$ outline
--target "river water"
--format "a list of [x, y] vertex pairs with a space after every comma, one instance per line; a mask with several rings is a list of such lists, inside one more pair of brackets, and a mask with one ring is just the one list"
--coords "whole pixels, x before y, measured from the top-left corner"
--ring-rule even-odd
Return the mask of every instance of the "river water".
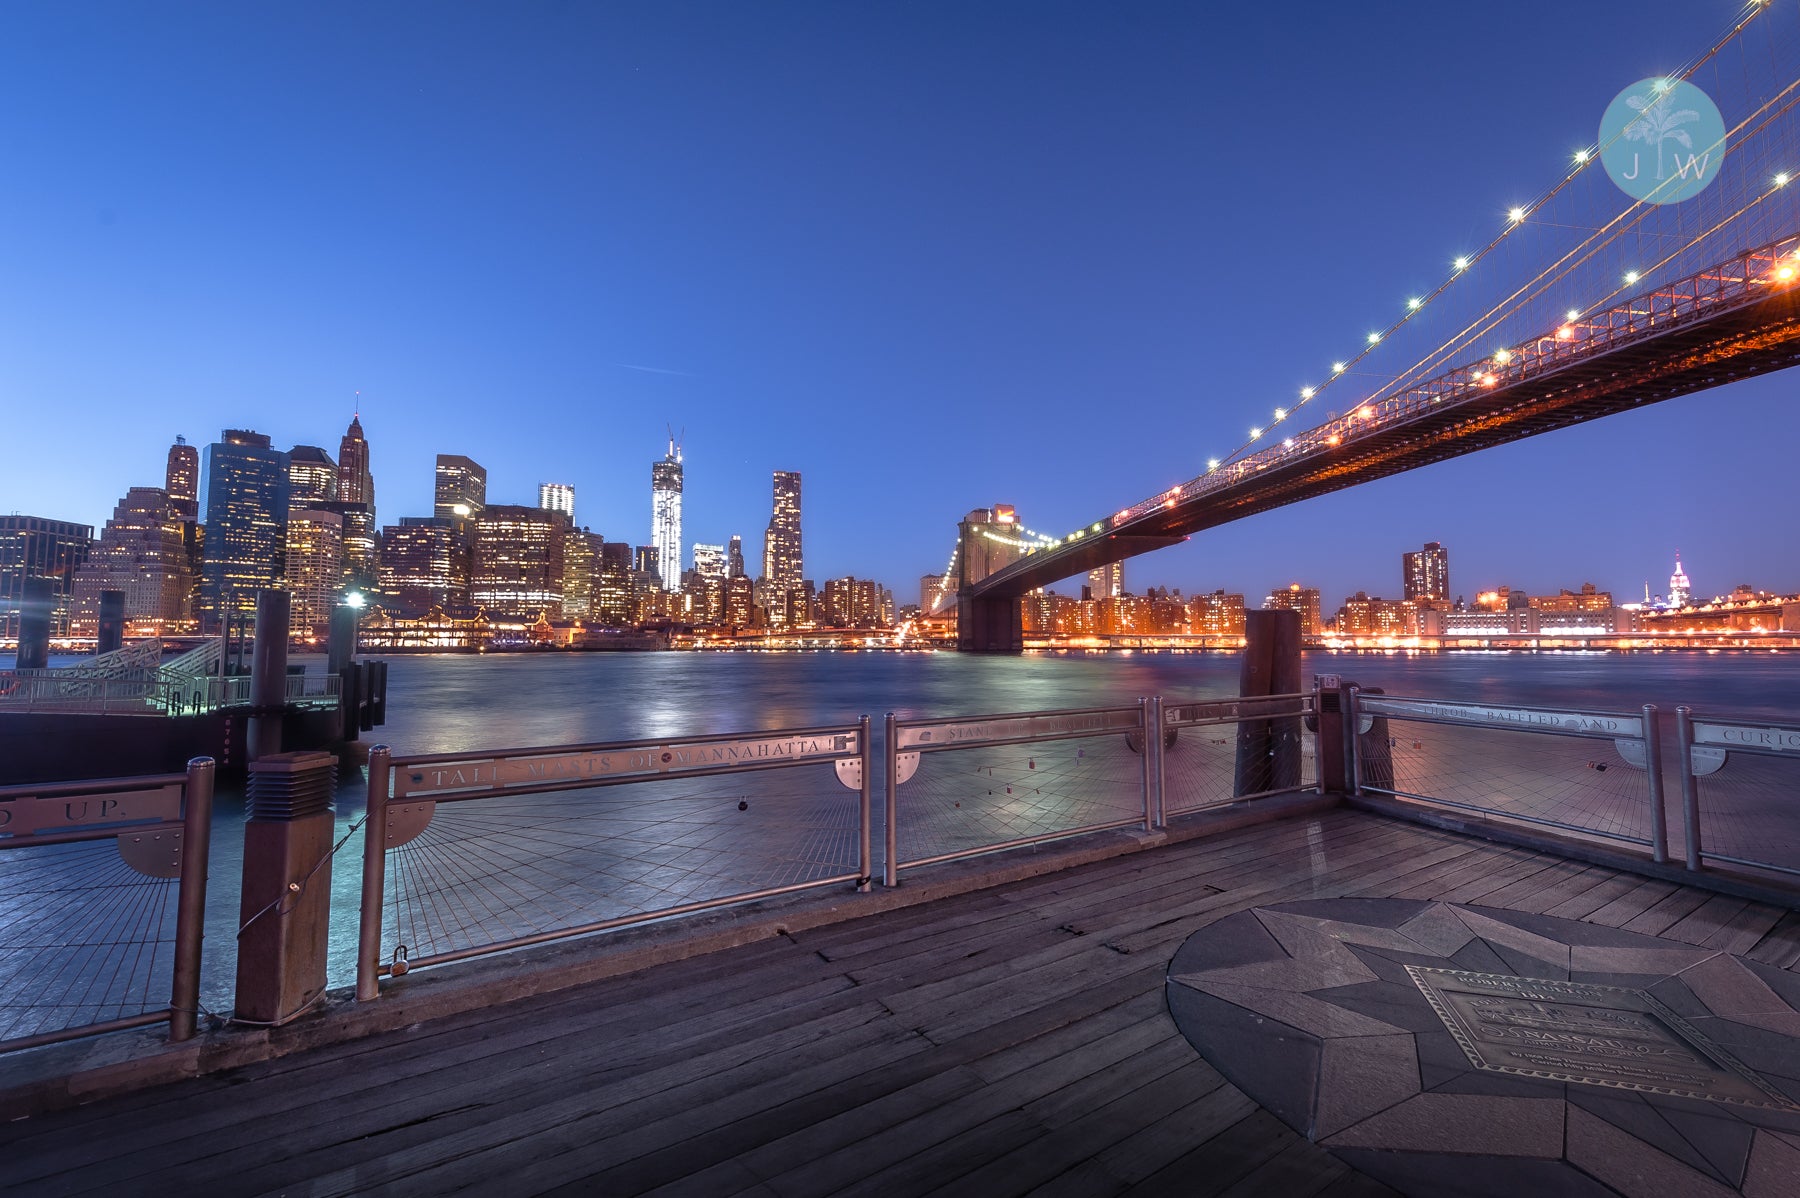
[[[362, 739], [389, 745], [397, 756], [843, 724], [868, 714], [879, 738], [882, 716], [950, 716], [1126, 704], [1151, 694], [1178, 701], [1236, 695], [1240, 661], [1230, 653], [1114, 653], [988, 657], [941, 653], [828, 652], [786, 654], [625, 652], [396, 656], [390, 659], [387, 724]], [[1593, 711], [1631, 712], [1650, 702], [1666, 713], [1683, 703], [1704, 714], [1800, 723], [1800, 654], [1732, 653], [1340, 654], [1317, 652], [1305, 654], [1303, 677], [1325, 672], [1394, 695]], [[212, 1011], [231, 1008], [243, 821], [242, 794], [226, 790], [218, 798], [211, 877], [203, 1001]], [[363, 808], [363, 771], [351, 766], [341, 772], [336, 821], [345, 846], [333, 861], [330, 983], [338, 987], [353, 981], [361, 834], [351, 831]], [[714, 869], [751, 843], [734, 837], [777, 833], [771, 805], [762, 801], [705, 845]], [[698, 851], [687, 829], [657, 827], [658, 850]], [[830, 829], [808, 828], [805, 833], [843, 847], [851, 833], [837, 804]], [[647, 787], [611, 791], [615, 804], [643, 792], [635, 813], [671, 806]], [[517, 808], [504, 819], [549, 818], [552, 809], [541, 800], [538, 808]], [[1097, 768], [1096, 747], [1070, 754], [1070, 767]], [[0, 895], [0, 913], [26, 897]], [[989, 801], [976, 789], [970, 809]], [[1182, 750], [1190, 754], [1202, 748], [1197, 737]], [[661, 874], [680, 873], [680, 866], [656, 866]], [[736, 819], [738, 794], [724, 810]], [[1050, 763], [1041, 750], [1030, 769]]]

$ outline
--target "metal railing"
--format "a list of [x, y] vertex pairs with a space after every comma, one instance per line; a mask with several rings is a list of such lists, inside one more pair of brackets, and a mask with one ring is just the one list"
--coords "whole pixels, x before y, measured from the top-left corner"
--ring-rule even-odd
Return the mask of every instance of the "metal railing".
[[1314, 691], [1286, 695], [1165, 704], [1158, 700], [1165, 732], [1158, 759], [1165, 778], [1159, 790], [1166, 814], [1181, 814], [1248, 799], [1320, 788], [1315, 727], [1319, 699]]
[[1346, 744], [1354, 793], [1384, 794], [1441, 807], [1570, 832], [1586, 837], [1650, 848], [1653, 861], [1667, 862], [1669, 845], [1663, 791], [1660, 739], [1654, 704], [1636, 713], [1591, 712], [1491, 705], [1369, 694], [1353, 686], [1345, 688]]
[[0, 1053], [113, 1031], [167, 1022], [171, 1041], [190, 1039], [196, 1030], [215, 766], [212, 758], [195, 758], [181, 774], [0, 788], [0, 849], [12, 852], [0, 874]]
[[[735, 903], [843, 883], [867, 890], [873, 870], [869, 720], [857, 724], [685, 738], [392, 758], [384, 745], [371, 750], [357, 969], [358, 1000], [375, 999], [383, 975]], [[843, 799], [845, 787], [857, 795], [853, 809]]]
[[1708, 859], [1800, 876], [1800, 823], [1793, 816], [1795, 798], [1800, 792], [1800, 727], [1696, 717], [1688, 707], [1676, 707], [1677, 765], [1680, 777], [1686, 865], [1698, 871]]
[[[98, 674], [79, 669], [12, 670], [0, 671], [0, 710], [15, 712], [160, 716], [201, 714], [227, 707], [250, 705], [250, 677], [175, 676], [166, 671], [144, 668], [133, 673]], [[285, 681], [285, 701], [294, 706], [328, 708], [338, 705], [342, 679], [335, 675], [313, 673], [289, 675]]]

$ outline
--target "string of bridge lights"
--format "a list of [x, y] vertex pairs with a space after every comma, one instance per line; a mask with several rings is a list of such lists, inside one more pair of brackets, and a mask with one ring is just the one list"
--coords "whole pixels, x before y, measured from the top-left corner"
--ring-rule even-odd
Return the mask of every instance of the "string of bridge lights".
[[[1574, 152], [1570, 169], [1553, 187], [1533, 201], [1508, 208], [1504, 226], [1485, 246], [1473, 253], [1454, 257], [1449, 276], [1427, 293], [1407, 298], [1402, 313], [1385, 328], [1368, 333], [1362, 347], [1351, 357], [1333, 362], [1328, 375], [1316, 383], [1300, 387], [1298, 403], [1274, 408], [1272, 423], [1251, 427], [1248, 439], [1224, 458], [1213, 457], [1205, 460], [1208, 473], [1240, 457], [1281, 426], [1435, 301], [1455, 282], [1492, 253], [1511, 235], [1593, 164], [1612, 143], [1584, 146]], [[1749, 0], [1744, 14], [1710, 50], [1675, 74], [1662, 78], [1657, 89], [1667, 91], [1676, 79], [1684, 81], [1714, 56], [1770, 4], [1770, 0]], [[1635, 270], [1624, 275], [1625, 285], [1635, 285], [1642, 276]], [[1775, 186], [1782, 187], [1790, 181], [1786, 172], [1776, 175]], [[1504, 347], [1495, 356], [1503, 365], [1511, 354]], [[1576, 321], [1582, 314], [1579, 309], [1570, 309], [1565, 320]]]

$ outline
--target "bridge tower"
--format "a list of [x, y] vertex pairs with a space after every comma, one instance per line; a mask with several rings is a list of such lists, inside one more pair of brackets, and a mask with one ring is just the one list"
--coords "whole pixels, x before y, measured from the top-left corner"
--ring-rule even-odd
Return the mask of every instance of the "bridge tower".
[[1012, 505], [996, 504], [992, 509], [974, 509], [958, 524], [959, 546], [957, 557], [958, 649], [965, 652], [1018, 654], [1023, 652], [1023, 598], [1019, 596], [973, 596], [970, 587], [1025, 556], [1019, 541], [1020, 528]]

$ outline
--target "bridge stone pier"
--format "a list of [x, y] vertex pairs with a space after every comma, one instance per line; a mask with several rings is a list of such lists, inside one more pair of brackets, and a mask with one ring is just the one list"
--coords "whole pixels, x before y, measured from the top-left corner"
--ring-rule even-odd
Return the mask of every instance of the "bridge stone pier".
[[1023, 596], [976, 596], [965, 591], [958, 594], [958, 650], [965, 652], [1003, 654], [1023, 653]]

